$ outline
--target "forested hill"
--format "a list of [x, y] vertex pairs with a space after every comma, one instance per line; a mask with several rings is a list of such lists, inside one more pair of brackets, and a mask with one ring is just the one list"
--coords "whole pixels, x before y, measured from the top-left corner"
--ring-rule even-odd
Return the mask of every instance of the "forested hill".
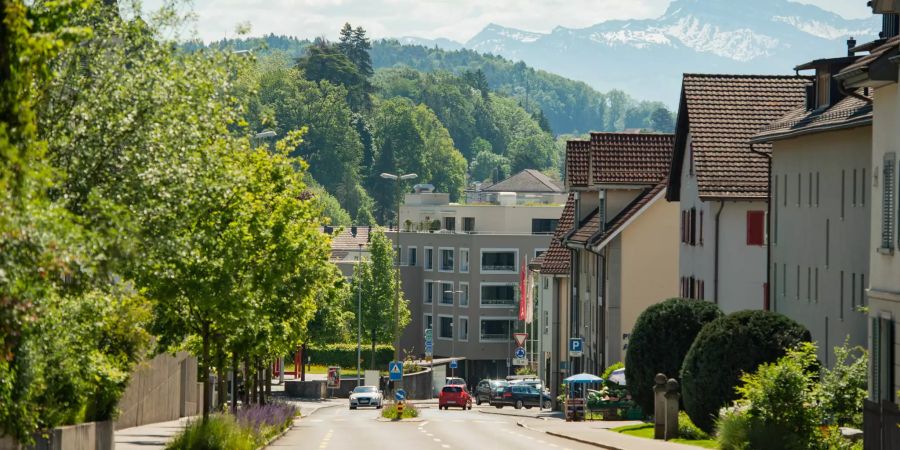
[[[660, 102], [637, 101], [626, 93], [618, 90], [601, 93], [585, 83], [576, 81], [542, 70], [536, 70], [521, 62], [514, 62], [505, 58], [464, 49], [451, 51], [417, 45], [402, 44], [395, 40], [373, 41], [370, 53], [374, 70], [406, 66], [424, 72], [448, 72], [459, 75], [480, 70], [484, 75], [491, 90], [502, 95], [512, 97], [530, 113], [536, 114], [540, 111], [546, 118], [554, 134], [580, 134], [592, 131], [617, 131], [629, 128], [638, 128], [670, 132], [674, 123], [672, 113]], [[211, 43], [210, 47], [251, 50], [260, 56], [274, 52], [283, 52], [292, 57], [302, 56], [312, 41], [287, 36], [269, 35], [264, 37], [222, 40]], [[195, 48], [203, 44], [188, 43], [185, 48]]]

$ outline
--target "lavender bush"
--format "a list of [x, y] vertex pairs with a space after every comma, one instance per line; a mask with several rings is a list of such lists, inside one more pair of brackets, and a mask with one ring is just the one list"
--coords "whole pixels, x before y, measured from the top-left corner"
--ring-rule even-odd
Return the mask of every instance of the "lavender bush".
[[236, 415], [237, 422], [243, 427], [251, 429], [261, 435], [274, 435], [290, 426], [298, 411], [297, 407], [286, 403], [274, 402], [263, 406], [257, 405], [252, 405], [248, 407], [239, 409]]

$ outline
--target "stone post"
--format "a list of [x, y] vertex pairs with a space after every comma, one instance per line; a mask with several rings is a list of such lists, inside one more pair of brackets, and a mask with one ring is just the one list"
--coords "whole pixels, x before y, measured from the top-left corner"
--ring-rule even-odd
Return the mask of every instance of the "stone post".
[[665, 406], [666, 402], [665, 398], [666, 390], [666, 376], [660, 373], [655, 376], [655, 386], [653, 387], [654, 395], [654, 439], [665, 439]]
[[677, 439], [679, 430], [678, 424], [680, 389], [678, 381], [674, 379], [669, 379], [665, 385], [665, 431], [664, 440]]

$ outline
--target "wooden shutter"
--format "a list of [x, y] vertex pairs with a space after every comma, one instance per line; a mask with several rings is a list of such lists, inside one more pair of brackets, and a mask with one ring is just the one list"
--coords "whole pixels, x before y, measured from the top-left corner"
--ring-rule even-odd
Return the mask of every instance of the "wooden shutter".
[[765, 244], [764, 232], [765, 224], [765, 211], [747, 211], [747, 245], [752, 246], [761, 246]]
[[690, 211], [690, 215], [689, 219], [690, 223], [690, 245], [696, 245], [696, 208], [692, 207]]
[[703, 246], [704, 240], [703, 236], [704, 220], [704, 212], [702, 209], [699, 214], [699, 245]]
[[881, 246], [883, 249], [890, 250], [894, 248], [893, 236], [894, 232], [894, 210], [895, 170], [894, 166], [895, 162], [895, 154], [892, 152], [885, 154], [883, 162], [882, 199], [882, 242]]

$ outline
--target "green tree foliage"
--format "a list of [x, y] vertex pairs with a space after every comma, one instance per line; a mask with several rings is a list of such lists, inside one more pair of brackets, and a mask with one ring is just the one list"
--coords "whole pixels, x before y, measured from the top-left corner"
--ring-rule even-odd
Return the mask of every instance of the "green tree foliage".
[[368, 178], [368, 189], [376, 203], [376, 217], [382, 225], [393, 219], [396, 225], [396, 205], [402, 194], [398, 189], [397, 183], [380, 178], [380, 173], [416, 173], [420, 180], [428, 180], [424, 171], [425, 159], [424, 140], [416, 127], [413, 113], [416, 108], [407, 100], [399, 98], [378, 102], [371, 122], [375, 130], [374, 140], [377, 151], [371, 173]]
[[[402, 330], [410, 322], [410, 314], [407, 299], [403, 298], [403, 291], [398, 282], [394, 262], [396, 255], [391, 241], [381, 229], [373, 229], [370, 235], [371, 239], [369, 247], [371, 257], [356, 266], [353, 280], [353, 291], [361, 290], [363, 294], [362, 305], [362, 320], [363, 338], [371, 346], [373, 358], [370, 362], [370, 369], [376, 369], [375, 348], [377, 344], [392, 344], [395, 338], [394, 333], [395, 323]], [[395, 317], [395, 302], [398, 287], [400, 287], [399, 317]], [[353, 311], [357, 310], [354, 302]]]
[[659, 107], [653, 111], [650, 117], [650, 128], [654, 131], [668, 133], [674, 132], [675, 126], [673, 114], [665, 108]]
[[321, 187], [315, 187], [310, 190], [318, 201], [323, 209], [323, 223], [336, 226], [350, 226], [353, 222], [349, 213], [342, 208], [340, 203], [336, 198]]
[[450, 193], [450, 201], [458, 201], [461, 197], [466, 184], [467, 163], [460, 151], [456, 148], [448, 132], [434, 113], [426, 105], [418, 105], [413, 112], [413, 119], [424, 144], [425, 160], [422, 170], [422, 177], [434, 185], [438, 192]]
[[337, 45], [338, 49], [354, 63], [359, 73], [366, 77], [371, 77], [374, 73], [371, 58], [369, 52], [371, 49], [371, 43], [366, 36], [366, 31], [361, 27], [354, 28], [346, 22], [340, 33], [339, 43]]
[[494, 153], [489, 150], [481, 150], [475, 157], [471, 165], [471, 178], [475, 181], [485, 181], [490, 180], [497, 182], [507, 177], [510, 173], [510, 162], [506, 157]]
[[[297, 66], [304, 74], [308, 80], [317, 82], [328, 81], [333, 84], [343, 86], [347, 91], [346, 96], [347, 102], [354, 111], [367, 110], [371, 105], [371, 97], [372, 88], [366, 73], [362, 72], [355, 62], [336, 45], [320, 39], [306, 49], [306, 55], [297, 59]], [[350, 54], [355, 56], [355, 52]]]
[[654, 412], [654, 395], [652, 389], [655, 384], [655, 375], [662, 372], [669, 378], [679, 378], [683, 361], [695, 338], [704, 325], [723, 316], [718, 307], [709, 302], [678, 298], [672, 298], [651, 306], [642, 312], [637, 318], [631, 335], [625, 361], [626, 379], [634, 400], [648, 415]]
[[866, 349], [859, 347], [851, 347], [846, 341], [843, 346], [834, 348], [834, 359], [835, 363], [832, 369], [824, 368], [820, 379], [821, 391], [820, 401], [827, 420], [834, 425], [857, 428], [863, 428], [863, 402], [867, 395], [868, 355]]
[[785, 354], [786, 349], [811, 340], [809, 330], [783, 315], [765, 311], [741, 311], [717, 319], [705, 325], [697, 335], [686, 356], [681, 370], [683, 401], [685, 409], [693, 422], [706, 432], [711, 432], [720, 408], [727, 405], [737, 398], [736, 390], [741, 372], [753, 372], [760, 364], [775, 361]]

